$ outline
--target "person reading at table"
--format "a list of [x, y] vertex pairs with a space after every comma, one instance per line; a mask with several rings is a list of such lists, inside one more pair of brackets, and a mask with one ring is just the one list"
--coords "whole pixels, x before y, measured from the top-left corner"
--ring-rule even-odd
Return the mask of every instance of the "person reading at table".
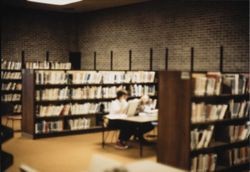
[[[129, 101], [129, 104], [127, 101], [128, 93], [124, 90], [120, 90], [117, 92], [117, 96], [116, 100], [112, 101], [110, 110], [110, 114], [114, 116], [118, 116], [125, 115], [128, 117], [136, 116], [140, 112], [142, 112], [147, 109], [147, 106], [151, 105], [150, 104], [150, 100], [148, 96], [146, 95], [141, 97], [141, 99], [134, 99]], [[139, 126], [132, 123], [130, 123], [120, 120], [112, 121], [112, 119], [109, 123], [109, 127], [119, 128], [120, 131], [117, 143], [116, 142], [115, 148], [120, 149], [125, 149], [129, 148], [127, 143], [131, 136], [134, 135], [138, 138], [140, 139], [140, 141], [146, 142], [146, 141], [143, 136], [146, 133], [153, 129], [154, 127], [150, 122], [144, 123]]]
[[[136, 110], [136, 114], [138, 114], [142, 112], [149, 112], [153, 109], [155, 108], [152, 101], [149, 97], [148, 95], [144, 95], [140, 98], [139, 103]], [[150, 122], [146, 122], [148, 123], [143, 123], [143, 124], [136, 128], [137, 132], [138, 133], [134, 133], [136, 137], [140, 138], [138, 139], [144, 142], [148, 142], [147, 141], [144, 137], [144, 134], [154, 129], [154, 125]]]
[[[123, 122], [124, 121], [109, 121], [109, 125], [110, 127], [119, 128], [120, 131], [117, 143], [116, 142], [115, 148], [120, 149], [127, 149], [128, 147], [127, 142], [133, 134], [135, 128], [133, 126]], [[117, 98], [113, 101], [111, 102], [110, 113], [110, 114], [120, 116], [118, 115], [123, 115], [127, 113], [128, 104], [127, 100], [128, 96], [128, 94], [126, 90], [121, 90], [117, 91]]]

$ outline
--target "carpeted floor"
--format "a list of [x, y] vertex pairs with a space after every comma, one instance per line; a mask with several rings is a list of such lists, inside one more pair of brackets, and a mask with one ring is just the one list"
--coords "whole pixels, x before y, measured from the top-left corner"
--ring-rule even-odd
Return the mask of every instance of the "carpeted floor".
[[[143, 158], [139, 158], [139, 147], [136, 143], [132, 143], [130, 148], [127, 150], [119, 150], [115, 149], [113, 144], [109, 144], [102, 150], [101, 143], [101, 133], [84, 134], [80, 135], [68, 136], [51, 138], [41, 139], [34, 140], [22, 137], [20, 132], [16, 132], [14, 138], [3, 144], [3, 149], [13, 154], [14, 156], [14, 162], [13, 166], [8, 169], [7, 172], [14, 172], [19, 171], [19, 166], [22, 164], [26, 164], [37, 170], [41, 172], [82, 172], [87, 170], [89, 166], [92, 155], [96, 154], [100, 154], [112, 159], [114, 159], [126, 164], [127, 163], [133, 162], [144, 159], [156, 161], [155, 147], [149, 146], [144, 146]], [[20, 124], [15, 124], [15, 127], [18, 128]]]

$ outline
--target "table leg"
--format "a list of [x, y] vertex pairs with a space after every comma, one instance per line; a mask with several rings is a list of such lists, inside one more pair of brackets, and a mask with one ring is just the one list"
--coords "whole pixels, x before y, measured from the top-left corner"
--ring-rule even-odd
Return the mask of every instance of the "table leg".
[[[139, 143], [140, 149], [139, 147], [140, 151], [140, 157], [144, 156], [143, 155], [143, 138], [142, 140], [143, 137], [142, 135], [142, 138], [139, 139]], [[141, 129], [142, 127], [140, 123], [138, 131], [139, 133], [138, 137], [139, 136], [141, 136], [142, 134]]]
[[105, 137], [104, 139], [105, 135], [105, 131], [104, 124], [102, 124], [102, 148], [104, 148], [105, 144]]
[[143, 153], [143, 144], [141, 140], [140, 142], [140, 157], [142, 157]]

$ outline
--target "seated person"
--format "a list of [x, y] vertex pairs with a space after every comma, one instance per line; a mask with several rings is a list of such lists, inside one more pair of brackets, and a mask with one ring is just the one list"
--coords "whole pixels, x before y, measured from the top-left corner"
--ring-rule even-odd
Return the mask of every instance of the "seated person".
[[153, 107], [152, 102], [152, 100], [150, 99], [148, 95], [143, 95], [140, 99], [140, 103], [137, 109], [137, 111], [138, 113], [143, 112], [147, 112], [151, 110], [152, 110], [152, 105]]
[[[139, 101], [139, 104], [137, 108], [137, 114], [139, 114], [141, 112], [150, 112], [148, 111], [152, 110], [152, 101], [149, 97], [148, 95], [145, 95], [141, 97]], [[146, 141], [143, 136], [146, 133], [152, 130], [153, 128], [154, 130], [154, 124], [153, 126], [151, 122], [146, 122], [148, 123], [144, 123], [139, 127], [141, 128], [137, 127], [137, 133], [134, 133], [136, 137], [137, 137], [142, 141], [146, 142]]]
[[[109, 127], [119, 128], [120, 131], [117, 143], [116, 142], [115, 148], [120, 149], [127, 149], [128, 147], [127, 142], [130, 138], [133, 134], [134, 135], [140, 139], [140, 140], [145, 141], [143, 135], [153, 129], [155, 127], [150, 123], [152, 122], [145, 123], [140, 126], [140, 128], [136, 125], [123, 121], [110, 121], [109, 123]], [[110, 114], [114, 115], [127, 114], [128, 106], [127, 97], [127, 92], [124, 90], [119, 90], [117, 93], [117, 99], [111, 102]], [[134, 113], [134, 115], [144, 111], [149, 104], [150, 100], [148, 96], [143, 96], [139, 101], [137, 106], [136, 109], [136, 113]]]
[[[120, 131], [117, 143], [116, 142], [115, 148], [120, 149], [126, 149], [128, 148], [127, 141], [129, 140], [133, 133], [135, 129], [134, 126], [128, 124], [123, 121], [112, 121], [112, 119], [109, 123], [109, 127], [119, 128]], [[128, 94], [126, 90], [120, 90], [118, 91], [117, 92], [117, 96], [116, 100], [112, 101], [110, 109], [110, 114], [116, 115], [115, 114], [119, 115], [122, 114], [126, 114], [128, 105], [127, 100]]]

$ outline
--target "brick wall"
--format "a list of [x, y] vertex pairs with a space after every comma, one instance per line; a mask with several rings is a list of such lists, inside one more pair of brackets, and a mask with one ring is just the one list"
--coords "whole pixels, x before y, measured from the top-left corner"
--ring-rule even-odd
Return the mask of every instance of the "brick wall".
[[21, 51], [24, 50], [25, 52], [25, 56], [27, 61], [40, 60], [44, 60], [46, 55], [46, 51], [49, 51], [50, 55], [50, 60], [68, 61], [68, 52], [76, 50], [77, 40], [75, 35], [76, 31], [75, 18], [70, 14], [59, 13], [39, 11], [25, 10], [9, 9], [2, 12], [2, 36], [1, 40], [2, 46], [2, 58], [6, 59], [21, 60]]
[[154, 1], [146, 3], [102, 10], [88, 13], [76, 14], [23, 10], [6, 10], [2, 16], [2, 57], [10, 59], [20, 59], [21, 51], [24, 50], [28, 60], [44, 59], [47, 49], [50, 53], [50, 59], [54, 60], [67, 61], [68, 51], [81, 51], [82, 55], [82, 69], [93, 69], [93, 52], [97, 51], [97, 70], [110, 69], [110, 51], [112, 50], [114, 54], [113, 62], [114, 66], [114, 70], [126, 70], [129, 66], [129, 50], [132, 50], [132, 69], [137, 70], [144, 70], [149, 69], [149, 50], [153, 47], [153, 70], [164, 70], [165, 66], [165, 48], [168, 47], [169, 51], [169, 70], [190, 70], [190, 48], [194, 47], [195, 62], [194, 62], [195, 70], [219, 70], [219, 47], [224, 45], [224, 71], [247, 71], [249, 67], [249, 31], [248, 2], [193, 2], [171, 3], [162, 3], [162, 1]]
[[82, 69], [93, 69], [93, 52], [97, 50], [97, 69], [110, 69], [110, 51], [114, 50], [114, 69], [128, 69], [128, 51], [132, 49], [132, 69], [138, 70], [141, 69], [149, 69], [149, 49], [153, 48], [154, 55], [153, 70], [164, 70], [165, 58], [165, 47], [169, 48], [169, 70], [190, 70], [190, 48], [194, 46], [194, 52], [195, 60], [194, 62], [195, 70], [219, 70], [220, 45], [224, 47], [224, 71], [248, 71], [249, 65], [249, 52], [248, 48], [249, 42], [248, 30], [249, 32], [248, 2], [198, 2], [164, 3], [156, 1], [146, 3], [98, 11], [85, 14], [80, 14], [78, 19], [79, 25], [78, 29], [79, 49], [83, 54], [82, 65]]

